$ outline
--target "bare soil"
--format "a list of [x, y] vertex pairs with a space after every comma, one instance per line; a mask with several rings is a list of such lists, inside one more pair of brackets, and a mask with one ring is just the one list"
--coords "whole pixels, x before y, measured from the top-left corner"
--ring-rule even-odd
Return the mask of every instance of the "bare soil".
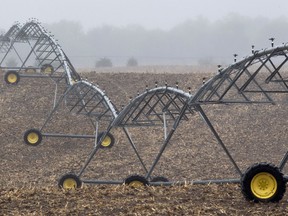
[[[0, 89], [0, 135], [1, 139], [0, 158], [0, 215], [288, 215], [287, 195], [278, 203], [254, 203], [244, 200], [239, 184], [207, 185], [189, 185], [190, 180], [209, 179], [240, 178], [238, 174], [210, 131], [198, 115], [193, 116], [186, 122], [181, 123], [152, 175], [163, 176], [174, 181], [187, 181], [186, 185], [163, 186], [135, 189], [122, 185], [86, 185], [74, 191], [64, 191], [57, 188], [57, 181], [64, 174], [72, 171], [78, 173], [94, 144], [93, 139], [51, 138], [44, 138], [40, 145], [33, 147], [25, 145], [23, 141], [23, 133], [29, 128], [41, 128], [53, 104], [55, 85], [47, 79], [34, 79], [22, 78], [17, 86], [8, 86], [2, 82]], [[287, 150], [287, 98], [280, 96], [278, 105], [204, 105], [204, 109], [243, 173], [253, 163], [266, 162], [278, 165]], [[214, 76], [208, 73], [190, 73], [186, 71], [169, 72], [145, 71], [134, 73], [122, 71], [84, 73], [80, 74], [101, 87], [107, 94], [118, 109], [129, 102], [130, 98], [144, 91], [146, 87], [153, 88], [156, 80], [159, 85], [164, 85], [166, 81], [171, 86], [178, 82], [181, 89], [186, 90], [191, 87], [193, 93], [202, 83], [202, 78]], [[131, 174], [144, 174], [121, 128], [114, 128], [112, 132], [116, 140], [115, 146], [108, 150], [99, 151], [83, 175], [84, 179], [123, 180]], [[86, 117], [71, 114], [62, 103], [45, 130], [49, 133], [93, 134], [93, 128]], [[140, 153], [149, 168], [163, 141], [163, 128], [134, 128], [128, 129]], [[286, 166], [282, 172], [287, 173]]]

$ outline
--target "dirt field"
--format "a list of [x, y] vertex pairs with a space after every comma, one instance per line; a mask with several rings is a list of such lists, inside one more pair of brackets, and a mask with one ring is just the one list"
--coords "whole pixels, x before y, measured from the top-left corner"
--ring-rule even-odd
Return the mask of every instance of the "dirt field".
[[[28, 129], [41, 127], [53, 105], [54, 87], [53, 82], [45, 79], [27, 79], [23, 78], [17, 86], [7, 86], [2, 82], [0, 89], [0, 127], [1, 144], [0, 153], [0, 215], [284, 215], [288, 215], [287, 194], [279, 203], [257, 204], [246, 201], [243, 197], [239, 184], [211, 185], [196, 185], [148, 187], [141, 189], [135, 189], [122, 185], [86, 185], [75, 191], [64, 191], [57, 188], [57, 181], [64, 174], [72, 171], [78, 173], [94, 144], [92, 139], [53, 138], [44, 138], [42, 143], [36, 147], [26, 146], [23, 141], [23, 133]], [[243, 172], [252, 164], [258, 162], [268, 162], [278, 165], [287, 150], [287, 98], [278, 98], [283, 101], [276, 105], [206, 105], [204, 109], [240, 168]], [[195, 115], [189, 121], [181, 123], [153, 174], [157, 176], [164, 176], [170, 180], [185, 181], [204, 179], [239, 178], [231, 163], [206, 126], [199, 116]], [[189, 71], [189, 67], [182, 70], [166, 69], [131, 73], [112, 71], [83, 73], [81, 74], [104, 89], [117, 108], [128, 103], [130, 98], [144, 91], [147, 84], [151, 89], [156, 81], [161, 85], [167, 84], [173, 86], [178, 82], [181, 89], [192, 88], [192, 94], [202, 83], [202, 78], [212, 74]], [[86, 179], [100, 179], [123, 180], [131, 174], [143, 174], [139, 164], [120, 127], [112, 131], [117, 143], [111, 149], [99, 152], [82, 177]], [[93, 129], [86, 118], [71, 114], [62, 104], [45, 129], [48, 132], [54, 132], [81, 134], [93, 134]], [[161, 128], [130, 128], [130, 132], [146, 164], [150, 165], [159, 150], [163, 135]], [[286, 166], [283, 173], [287, 174]]]

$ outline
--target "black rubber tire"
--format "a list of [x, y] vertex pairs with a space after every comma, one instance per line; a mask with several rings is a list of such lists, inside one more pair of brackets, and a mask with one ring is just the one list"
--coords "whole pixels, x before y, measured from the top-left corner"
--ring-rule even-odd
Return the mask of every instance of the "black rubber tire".
[[140, 186], [148, 186], [149, 184], [148, 180], [144, 177], [139, 175], [132, 175], [128, 177], [127, 177], [124, 182], [126, 184], [124, 185], [129, 185], [133, 187], [138, 187], [132, 184], [135, 182], [139, 182], [143, 185]]
[[[168, 182], [170, 181], [165, 177], [161, 176], [155, 176], [157, 177], [153, 177], [150, 182], [152, 184], [150, 185], [157, 186], [161, 186], [166, 185], [163, 183]], [[157, 183], [158, 184], [153, 184], [153, 183]]]
[[[272, 164], [266, 163], [256, 163], [248, 168], [244, 174], [242, 175], [241, 182], [241, 186], [242, 192], [244, 196], [247, 200], [250, 200], [256, 202], [277, 202], [281, 200], [286, 190], [286, 186], [285, 181], [283, 175], [280, 171], [279, 168]], [[277, 188], [273, 196], [270, 197], [265, 199], [262, 199], [254, 195], [251, 188], [251, 183], [253, 178], [257, 175], [257, 174], [265, 172], [263, 173], [268, 173], [271, 175], [275, 178], [277, 184]]]
[[[4, 79], [5, 83], [9, 84], [10, 85], [17, 85], [19, 83], [20, 79], [20, 77], [17, 71], [14, 71], [10, 70], [12, 71], [7, 71], [4, 76]], [[13, 81], [8, 77], [12, 76], [10, 75], [15, 76], [15, 82], [13, 79]]]
[[[100, 148], [112, 148], [115, 143], [115, 139], [113, 135], [112, 134], [108, 132], [106, 135], [106, 137], [109, 137], [111, 141], [109, 145], [102, 145], [102, 143], [100, 144]], [[106, 132], [100, 132], [97, 138], [98, 142], [99, 141], [105, 133]]]
[[[24, 139], [24, 143], [30, 146], [35, 146], [39, 145], [42, 141], [42, 136], [41, 132], [37, 129], [36, 129], [32, 128], [34, 129], [29, 129], [25, 132], [23, 137]], [[29, 137], [29, 133], [31, 136], [31, 133], [35, 133], [38, 137], [38, 140], [34, 141], [36, 142], [31, 142], [31, 139]]]
[[169, 181], [166, 177], [160, 176], [156, 176], [155, 178], [154, 176], [150, 182], [169, 182]]
[[[59, 179], [58, 183], [58, 187], [62, 189], [74, 189], [81, 188], [82, 184], [82, 182], [78, 176], [76, 174], [72, 173], [69, 173], [64, 175]], [[65, 183], [65, 182], [67, 179], [71, 179], [75, 181], [76, 185], [75, 187], [70, 188], [66, 188]]]
[[51, 72], [48, 73], [52, 74], [54, 71], [54, 67], [52, 65], [48, 64], [45, 64], [41, 66], [41, 72], [44, 73], [45, 73], [45, 70], [50, 67], [51, 68]]

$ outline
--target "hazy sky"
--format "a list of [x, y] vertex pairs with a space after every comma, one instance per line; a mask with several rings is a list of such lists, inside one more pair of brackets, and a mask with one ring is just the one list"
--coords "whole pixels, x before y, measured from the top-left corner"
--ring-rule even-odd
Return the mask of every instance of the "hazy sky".
[[68, 20], [80, 22], [86, 30], [106, 24], [117, 26], [125, 26], [131, 24], [139, 24], [147, 28], [154, 28], [169, 29], [178, 24], [188, 19], [193, 19], [201, 16], [212, 21], [220, 19], [226, 16], [230, 13], [237, 13], [244, 16], [255, 17], [261, 16], [270, 18], [287, 17], [288, 5], [288, 0], [278, 0], [274, 1], [268, 0], [1, 0], [0, 28], [7, 30], [15, 21], [24, 22], [29, 18], [34, 17], [45, 23], [53, 23], [62, 20]]

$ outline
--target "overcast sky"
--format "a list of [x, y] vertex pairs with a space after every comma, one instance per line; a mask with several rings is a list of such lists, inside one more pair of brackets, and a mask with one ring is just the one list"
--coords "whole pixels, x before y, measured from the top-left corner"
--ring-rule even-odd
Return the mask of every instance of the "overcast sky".
[[54, 23], [61, 20], [76, 21], [82, 24], [84, 31], [107, 24], [115, 26], [125, 26], [131, 24], [138, 24], [150, 29], [158, 28], [165, 29], [169, 29], [178, 24], [188, 19], [193, 19], [201, 16], [212, 21], [218, 20], [226, 16], [231, 13], [236, 13], [248, 17], [287, 18], [288, 4], [288, 0], [277, 0], [275, 1], [267, 0], [178, 0], [1, 0], [0, 28], [7, 30], [16, 20], [22, 23], [33, 17], [44, 23]]

